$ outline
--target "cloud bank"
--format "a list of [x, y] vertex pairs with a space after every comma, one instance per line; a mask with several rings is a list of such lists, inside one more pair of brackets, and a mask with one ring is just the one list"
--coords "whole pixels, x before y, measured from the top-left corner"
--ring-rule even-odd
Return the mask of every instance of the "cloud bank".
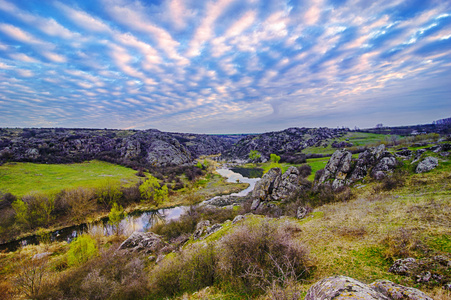
[[450, 116], [451, 107], [451, 3], [445, 0], [423, 1], [306, 0], [292, 1], [225, 0], [207, 1], [184, 0], [154, 1], [105, 0], [87, 1], [50, 1], [0, 0], [0, 127], [65, 127], [158, 129], [168, 131], [207, 133], [239, 133], [271, 131], [292, 127], [346, 126], [371, 127], [378, 123], [389, 125], [427, 123]]

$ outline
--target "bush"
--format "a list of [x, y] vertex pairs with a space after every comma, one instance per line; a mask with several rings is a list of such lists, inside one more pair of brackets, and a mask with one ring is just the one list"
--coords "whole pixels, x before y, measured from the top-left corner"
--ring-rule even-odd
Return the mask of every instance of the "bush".
[[223, 237], [219, 243], [218, 248], [221, 253], [219, 257], [219, 268], [221, 279], [226, 282], [245, 292], [256, 293], [261, 292], [274, 283], [282, 285], [288, 280], [296, 280], [308, 276], [310, 268], [310, 261], [308, 257], [308, 252], [305, 246], [296, 241], [293, 236], [293, 231], [299, 231], [298, 229], [288, 224], [277, 224], [266, 219], [253, 223], [255, 220], [245, 222], [228, 235]]
[[98, 254], [98, 250], [96, 242], [93, 238], [88, 235], [84, 234], [75, 239], [75, 240], [71, 242], [69, 251], [67, 253], [67, 260], [69, 266], [79, 265], [85, 262], [94, 256]]
[[301, 177], [304, 178], [305, 178], [311, 175], [312, 171], [312, 170], [311, 166], [307, 164], [304, 164], [298, 167], [298, 169]]
[[212, 245], [195, 244], [190, 248], [182, 252], [176, 256], [167, 258], [161, 262], [152, 270], [151, 275], [150, 284], [153, 295], [162, 297], [169, 296], [173, 296], [185, 292], [193, 292], [215, 283], [216, 275], [217, 256]]

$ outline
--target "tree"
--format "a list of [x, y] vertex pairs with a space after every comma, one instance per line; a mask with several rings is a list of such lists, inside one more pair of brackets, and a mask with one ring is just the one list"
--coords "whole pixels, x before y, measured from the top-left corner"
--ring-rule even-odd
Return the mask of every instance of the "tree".
[[261, 156], [261, 154], [256, 150], [252, 150], [250, 151], [248, 156], [251, 161], [255, 161], [259, 159]]
[[83, 234], [70, 243], [70, 248], [67, 254], [67, 261], [69, 266], [79, 265], [85, 262], [90, 258], [98, 253], [98, 250], [96, 242], [92, 237], [86, 234]]
[[98, 200], [106, 205], [111, 205], [119, 200], [122, 195], [122, 193], [120, 189], [120, 182], [117, 180], [113, 180], [109, 178], [108, 178], [101, 182], [101, 183], [97, 191], [98, 193]]
[[119, 227], [121, 221], [124, 217], [125, 216], [123, 207], [118, 205], [117, 203], [114, 203], [108, 215], [109, 219], [108, 223], [112, 226], [114, 231], [115, 231], [116, 235], [119, 235], [120, 227], [120, 225]]
[[275, 154], [270, 154], [270, 161], [276, 164], [279, 163], [281, 157]]
[[21, 226], [29, 227], [28, 210], [28, 206], [25, 202], [20, 199], [18, 199], [12, 203], [12, 206], [16, 214], [15, 218], [18, 225]]
[[146, 181], [145, 181], [141, 184], [139, 188], [141, 196], [142, 199], [146, 201], [154, 201], [157, 206], [159, 204], [168, 198], [168, 189], [166, 185], [165, 184], [162, 188], [160, 185], [157, 178], [153, 177], [154, 176], [149, 176]]

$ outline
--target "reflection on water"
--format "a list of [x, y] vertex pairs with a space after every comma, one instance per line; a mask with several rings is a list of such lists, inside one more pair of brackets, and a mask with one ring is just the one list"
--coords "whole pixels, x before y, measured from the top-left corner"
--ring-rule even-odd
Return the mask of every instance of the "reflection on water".
[[[124, 235], [129, 235], [135, 231], [146, 231], [155, 224], [162, 221], [166, 222], [177, 219], [190, 207], [184, 206], [180, 206], [172, 208], [168, 208], [151, 211], [131, 213], [120, 222], [119, 229]], [[53, 232], [51, 235], [51, 241], [65, 241], [70, 242], [78, 236], [88, 231], [91, 235], [98, 235], [109, 236], [115, 233], [114, 229], [108, 222], [108, 218], [105, 218], [98, 222], [68, 227]], [[233, 196], [245, 196], [252, 191], [256, 182], [261, 178], [248, 178], [229, 169], [218, 169], [217, 172], [222, 176], [228, 178], [226, 182], [234, 182], [249, 183], [249, 187], [240, 192], [231, 194]], [[7, 249], [14, 252], [18, 247], [30, 244], [37, 244], [38, 240], [37, 236], [32, 236], [4, 244], [0, 244], [0, 250]]]

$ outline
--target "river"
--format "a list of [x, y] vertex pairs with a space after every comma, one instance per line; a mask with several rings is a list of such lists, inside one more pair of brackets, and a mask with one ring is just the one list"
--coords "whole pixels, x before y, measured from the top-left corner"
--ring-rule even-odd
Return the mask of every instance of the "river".
[[[163, 220], [168, 221], [178, 219], [183, 212], [189, 207], [185, 206], [178, 206], [171, 208], [165, 208], [156, 210], [141, 212], [133, 212], [127, 215], [119, 224], [121, 230], [125, 235], [129, 235], [135, 231], [146, 231], [158, 220]], [[113, 234], [113, 227], [108, 224], [108, 218], [104, 218], [97, 222], [67, 227], [50, 233], [50, 241], [65, 241], [70, 242], [78, 236], [86, 232], [91, 234], [108, 236]], [[217, 169], [216, 171], [222, 176], [227, 178], [227, 182], [234, 182], [249, 183], [249, 187], [240, 192], [230, 194], [233, 196], [245, 196], [252, 191], [256, 182], [261, 178], [251, 178], [245, 177], [239, 173], [233, 171], [229, 169]], [[34, 235], [0, 245], [0, 250], [16, 251], [21, 246], [25, 246], [29, 244], [39, 244], [38, 237]], [[204, 201], [205, 203], [217, 197]]]

